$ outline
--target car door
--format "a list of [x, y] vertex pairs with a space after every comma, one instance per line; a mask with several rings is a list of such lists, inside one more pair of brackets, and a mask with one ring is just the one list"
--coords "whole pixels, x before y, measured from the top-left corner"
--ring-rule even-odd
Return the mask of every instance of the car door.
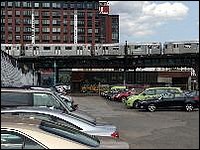
[[62, 110], [67, 110], [61, 105], [62, 104], [58, 102], [52, 95], [45, 93], [33, 93], [33, 106], [43, 106], [50, 107]]
[[174, 94], [170, 93], [163, 93], [161, 97], [160, 96], [159, 105], [158, 103], [159, 107], [165, 108], [168, 108], [173, 107], [174, 103]]
[[183, 93], [178, 93], [180, 94], [174, 94], [173, 107], [179, 107], [184, 106], [185, 100], [186, 97], [185, 97]]
[[14, 131], [8, 131], [3, 129], [2, 131], [1, 129], [1, 149], [44, 149], [47, 148], [42, 146], [38, 143], [37, 143], [34, 141], [28, 138], [21, 134]]

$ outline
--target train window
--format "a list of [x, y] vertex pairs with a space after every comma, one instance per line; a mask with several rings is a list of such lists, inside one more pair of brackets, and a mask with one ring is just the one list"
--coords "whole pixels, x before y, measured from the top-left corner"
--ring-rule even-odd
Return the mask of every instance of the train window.
[[60, 46], [56, 46], [55, 49], [56, 50], [61, 50], [61, 47]]
[[46, 47], [45, 45], [44, 50], [50, 50], [50, 47]]
[[184, 48], [191, 48], [191, 44], [187, 43], [189, 44], [184, 44]]
[[174, 46], [173, 44], [174, 48], [178, 48], [178, 44], [174, 44]]
[[119, 50], [119, 48], [118, 47], [114, 47], [113, 50]]
[[72, 50], [72, 47], [71, 46], [67, 46], [66, 45], [65, 50]]
[[140, 45], [137, 45], [136, 44], [135, 49], [138, 49], [142, 47]]

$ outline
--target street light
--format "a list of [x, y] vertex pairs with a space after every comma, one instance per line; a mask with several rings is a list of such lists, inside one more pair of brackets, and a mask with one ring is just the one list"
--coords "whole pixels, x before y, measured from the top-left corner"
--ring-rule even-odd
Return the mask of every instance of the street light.
[[123, 83], [125, 87], [126, 85], [126, 78], [127, 64], [127, 56], [128, 48], [127, 41], [125, 41], [125, 45], [124, 52], [125, 56], [124, 54], [124, 83]]

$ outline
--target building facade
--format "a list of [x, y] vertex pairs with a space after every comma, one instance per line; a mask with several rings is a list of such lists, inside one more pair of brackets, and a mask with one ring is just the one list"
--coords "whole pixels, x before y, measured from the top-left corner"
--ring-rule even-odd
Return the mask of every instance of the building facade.
[[63, 44], [88, 44], [104, 43], [102, 44], [111, 43], [119, 43], [119, 15], [109, 15], [109, 7], [107, 2], [91, 1], [81, 1], [83, 2], [75, 1], [10, 1], [1, 1], [1, 44], [52, 44], [56, 43]]

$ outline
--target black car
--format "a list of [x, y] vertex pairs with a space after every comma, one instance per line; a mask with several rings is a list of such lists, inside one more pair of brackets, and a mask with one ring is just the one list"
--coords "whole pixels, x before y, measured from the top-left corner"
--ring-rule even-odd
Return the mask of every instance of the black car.
[[183, 109], [187, 111], [191, 111], [195, 108], [199, 108], [199, 100], [197, 100], [191, 97], [189, 97], [183, 93], [178, 94], [172, 93], [164, 93], [160, 95], [160, 97], [148, 99], [149, 100], [143, 100], [138, 102], [138, 108], [141, 109], [145, 109], [151, 112], [155, 111], [156, 109], [163, 108], [179, 108]]

